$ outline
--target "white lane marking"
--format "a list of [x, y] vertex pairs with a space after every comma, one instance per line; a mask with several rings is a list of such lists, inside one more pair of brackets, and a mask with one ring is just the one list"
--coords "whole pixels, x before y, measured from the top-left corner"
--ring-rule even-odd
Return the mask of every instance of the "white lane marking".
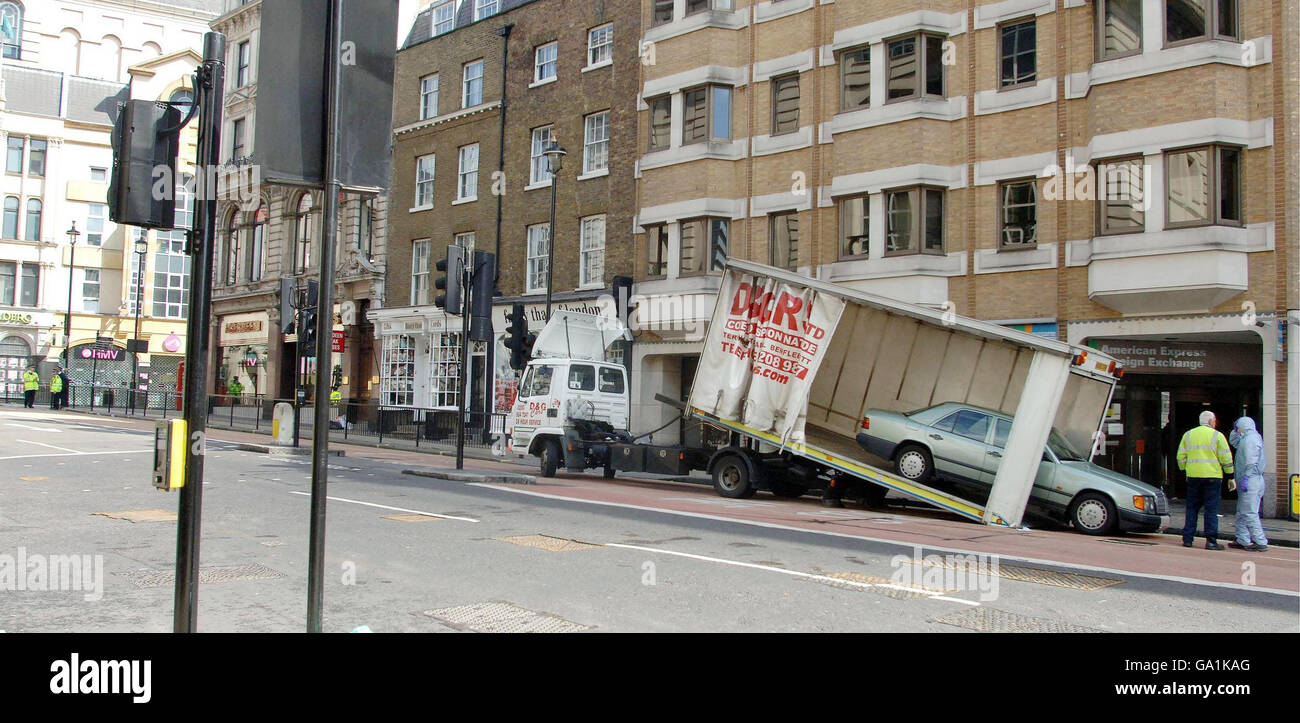
[[923, 547], [928, 550], [965, 555], [984, 555], [997, 554], [1001, 562], [1023, 562], [1068, 569], [1124, 575], [1136, 578], [1159, 580], [1211, 587], [1274, 594], [1300, 598], [1300, 592], [1288, 590], [1205, 580], [1201, 579], [1141, 572], [1053, 560], [1016, 556], [1003, 553], [993, 553], [938, 546], [927, 543], [916, 543], [779, 524], [747, 520], [703, 513], [698, 513], [622, 503], [582, 499], [474, 482], [465, 484], [504, 492], [578, 503], [615, 507], [704, 519], [760, 527], [873, 542], [901, 547]]
[[108, 455], [129, 454], [133, 453], [138, 454], [147, 454], [154, 450], [126, 450], [124, 451], [84, 452], [72, 453], [39, 454], [35, 455], [19, 455], [0, 457], [0, 461], [18, 459], [82, 456]]
[[36, 431], [52, 433], [62, 433], [63, 430], [53, 428], [39, 427], [15, 423], [9, 423], [7, 426], [11, 427], [22, 428]]
[[64, 452], [67, 452], [75, 454], [82, 454], [81, 452], [68, 448], [52, 445], [45, 443], [20, 439], [15, 439], [14, 441], [19, 443], [36, 445], [46, 447]]
[[930, 599], [949, 601], [979, 607], [980, 602], [948, 597], [929, 590], [891, 583], [866, 583], [765, 565], [663, 549], [617, 543], [605, 543], [604, 546], [675, 556], [727, 565], [756, 569], [807, 579], [836, 584], [842, 584], [866, 589], [878, 588], [902, 591], [926, 596]]
[[[430, 512], [397, 507], [331, 496], [327, 496], [326, 500], [350, 503], [378, 508], [421, 515], [444, 519], [478, 523], [479, 520], [471, 518], [439, 514]], [[310, 493], [299, 491], [290, 491], [290, 494], [305, 496], [310, 496]]]

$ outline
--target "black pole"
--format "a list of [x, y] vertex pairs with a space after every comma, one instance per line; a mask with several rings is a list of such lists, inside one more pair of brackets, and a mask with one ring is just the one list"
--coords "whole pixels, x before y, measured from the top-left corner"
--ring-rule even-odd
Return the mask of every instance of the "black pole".
[[465, 261], [457, 272], [462, 276], [461, 290], [462, 302], [462, 334], [460, 346], [460, 359], [458, 379], [458, 399], [457, 442], [456, 469], [461, 471], [464, 467], [465, 418], [468, 380], [470, 320], [472, 312], [473, 278], [477, 271], [473, 262], [474, 252], [466, 248], [461, 258]]
[[[133, 357], [133, 372], [130, 391], [130, 412], [133, 417], [136, 410], [135, 397], [138, 389], [139, 371], [139, 330], [143, 300], [142, 294], [144, 270], [146, 254], [137, 250], [138, 263], [137, 276], [137, 293], [134, 332], [135, 348], [132, 353]], [[147, 396], [145, 402], [147, 417]]]
[[301, 406], [300, 399], [303, 394], [302, 390], [303, 358], [305, 354], [302, 341], [306, 335], [303, 330], [303, 322], [302, 305], [306, 296], [295, 286], [294, 296], [295, 322], [295, 331], [297, 339], [295, 342], [293, 376], [293, 385], [294, 389], [292, 402], [293, 412], [293, 448], [299, 447]]
[[545, 321], [549, 321], [551, 316], [553, 285], [553, 279], [555, 247], [554, 243], [556, 235], [555, 231], [556, 217], [556, 187], [558, 183], [558, 172], [553, 166], [553, 158], [548, 156], [548, 163], [550, 163], [551, 177], [550, 223], [548, 233], [548, 260]]
[[320, 285], [316, 318], [317, 327], [316, 352], [317, 360], [314, 409], [311, 509], [308, 582], [307, 631], [318, 633], [322, 631], [322, 619], [327, 486], [328, 480], [329, 405], [320, 395], [330, 387], [335, 263], [340, 195], [343, 191], [338, 175], [338, 155], [341, 49], [343, 41], [342, 28], [342, 5], [340, 0], [329, 0], [329, 19], [327, 79], [327, 102], [325, 110], [325, 149], [323, 229], [320, 264]]
[[[507, 24], [498, 29], [497, 33], [503, 40], [499, 135], [498, 174], [500, 178], [504, 178], [504, 167], [506, 127], [507, 101], [507, 73], [509, 53], [509, 40], [514, 24]], [[501, 259], [502, 245], [503, 202], [504, 193], [498, 193], [496, 201], [496, 257]], [[495, 270], [494, 285], [499, 279], [500, 263]]]
[[78, 235], [74, 221], [69, 232], [70, 246], [69, 277], [67, 310], [64, 327], [64, 357], [63, 368], [67, 369], [70, 359], [70, 330], [71, 318], [73, 311], [72, 307], [73, 289], [73, 277], [75, 266], [75, 247]]
[[224, 57], [227, 39], [221, 33], [207, 32], [204, 39], [204, 56], [197, 85], [200, 109], [196, 205], [192, 228], [189, 234], [189, 251], [193, 265], [187, 329], [186, 374], [184, 386], [184, 411], [187, 427], [185, 486], [181, 487], [177, 531], [177, 559], [175, 585], [174, 632], [196, 632], [201, 509], [206, 439], [206, 378], [210, 348], [211, 315], [210, 296], [218, 196], [214, 176], [207, 171], [219, 166], [220, 140], [224, 100]]

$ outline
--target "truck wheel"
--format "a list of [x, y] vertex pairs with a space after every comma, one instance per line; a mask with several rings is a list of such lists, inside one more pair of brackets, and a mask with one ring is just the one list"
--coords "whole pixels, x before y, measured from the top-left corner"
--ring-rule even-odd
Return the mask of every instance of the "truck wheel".
[[555, 476], [559, 465], [559, 461], [562, 453], [559, 443], [553, 439], [543, 441], [540, 452], [540, 473], [542, 477], [550, 478]]
[[895, 471], [901, 476], [910, 481], [921, 483], [928, 481], [933, 476], [933, 460], [930, 452], [923, 445], [909, 444], [901, 448], [895, 457], [894, 463]]
[[1077, 497], [1071, 509], [1070, 518], [1073, 525], [1079, 532], [1089, 535], [1104, 535], [1111, 534], [1118, 524], [1117, 513], [1114, 503], [1105, 495], [1094, 492], [1085, 492]]
[[749, 469], [742, 458], [736, 455], [728, 455], [720, 460], [714, 465], [713, 472], [714, 487], [718, 494], [727, 498], [746, 498], [754, 496], [756, 488], [750, 477]]

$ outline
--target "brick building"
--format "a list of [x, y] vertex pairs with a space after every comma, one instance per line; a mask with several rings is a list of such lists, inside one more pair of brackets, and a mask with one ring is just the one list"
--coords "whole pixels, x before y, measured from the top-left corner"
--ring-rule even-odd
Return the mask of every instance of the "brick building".
[[396, 60], [393, 180], [388, 252], [388, 308], [370, 313], [382, 351], [380, 371], [384, 405], [428, 408], [457, 405], [461, 319], [434, 306], [435, 265], [451, 243], [497, 253], [499, 271], [494, 319], [495, 344], [471, 344], [469, 408], [508, 411], [517, 379], [502, 341], [510, 305], [522, 301], [533, 329], [544, 325], [552, 180], [543, 150], [554, 140], [568, 152], [556, 186], [554, 308], [597, 310], [614, 274], [631, 275], [634, 257], [633, 231], [637, 114], [639, 13], [637, 0], [503, 0], [499, 2], [433, 2], [420, 12]]
[[[1271, 511], [1285, 494], [1287, 472], [1300, 444], [1295, 426], [1297, 366], [1297, 245], [1297, 3], [1224, 0], [856, 0], [644, 0], [641, 10], [644, 46], [638, 135], [637, 288], [641, 332], [632, 360], [635, 427], [653, 429], [671, 416], [652, 396], [688, 390], [718, 283], [717, 266], [728, 255], [770, 263], [864, 290], [1106, 349], [1129, 360], [1128, 373], [1114, 400], [1102, 464], [1155, 483], [1176, 483], [1171, 451], [1202, 409], [1216, 410], [1223, 429], [1244, 413], [1259, 421], [1279, 493], [1264, 504]], [[690, 430], [669, 428], [656, 441], [674, 441]]]

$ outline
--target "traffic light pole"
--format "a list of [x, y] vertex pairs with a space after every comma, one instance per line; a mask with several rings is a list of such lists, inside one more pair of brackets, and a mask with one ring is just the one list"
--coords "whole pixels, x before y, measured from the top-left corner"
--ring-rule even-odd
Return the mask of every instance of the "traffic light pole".
[[196, 213], [189, 235], [189, 251], [193, 265], [193, 280], [190, 291], [184, 393], [184, 413], [189, 437], [185, 457], [185, 483], [180, 492], [177, 532], [177, 555], [174, 606], [174, 632], [194, 632], [196, 627], [201, 514], [206, 440], [206, 382], [210, 343], [211, 308], [210, 304], [217, 205], [217, 191], [214, 174], [209, 172], [220, 164], [220, 137], [224, 100], [224, 62], [226, 39], [222, 33], [207, 32], [204, 39], [204, 57], [197, 79], [200, 108], [200, 121], [197, 159], [202, 172], [197, 173]]
[[465, 430], [468, 392], [469, 339], [470, 335], [474, 277], [477, 272], [475, 268], [475, 255], [467, 249], [463, 256], [464, 262], [459, 270], [462, 280], [461, 292], [462, 334], [460, 349], [458, 409], [456, 470], [464, 470], [464, 461]]
[[307, 631], [319, 633], [322, 629], [323, 588], [328, 471], [329, 415], [328, 398], [321, 399], [322, 391], [329, 389], [331, 368], [334, 282], [340, 194], [342, 189], [338, 173], [338, 144], [340, 132], [340, 91], [341, 55], [344, 38], [342, 32], [342, 5], [340, 0], [329, 0], [329, 29], [326, 46], [330, 53], [326, 76], [327, 98], [325, 112], [325, 149], [323, 229], [320, 262], [320, 285], [316, 318], [316, 397], [314, 401], [311, 507], [308, 580]]

